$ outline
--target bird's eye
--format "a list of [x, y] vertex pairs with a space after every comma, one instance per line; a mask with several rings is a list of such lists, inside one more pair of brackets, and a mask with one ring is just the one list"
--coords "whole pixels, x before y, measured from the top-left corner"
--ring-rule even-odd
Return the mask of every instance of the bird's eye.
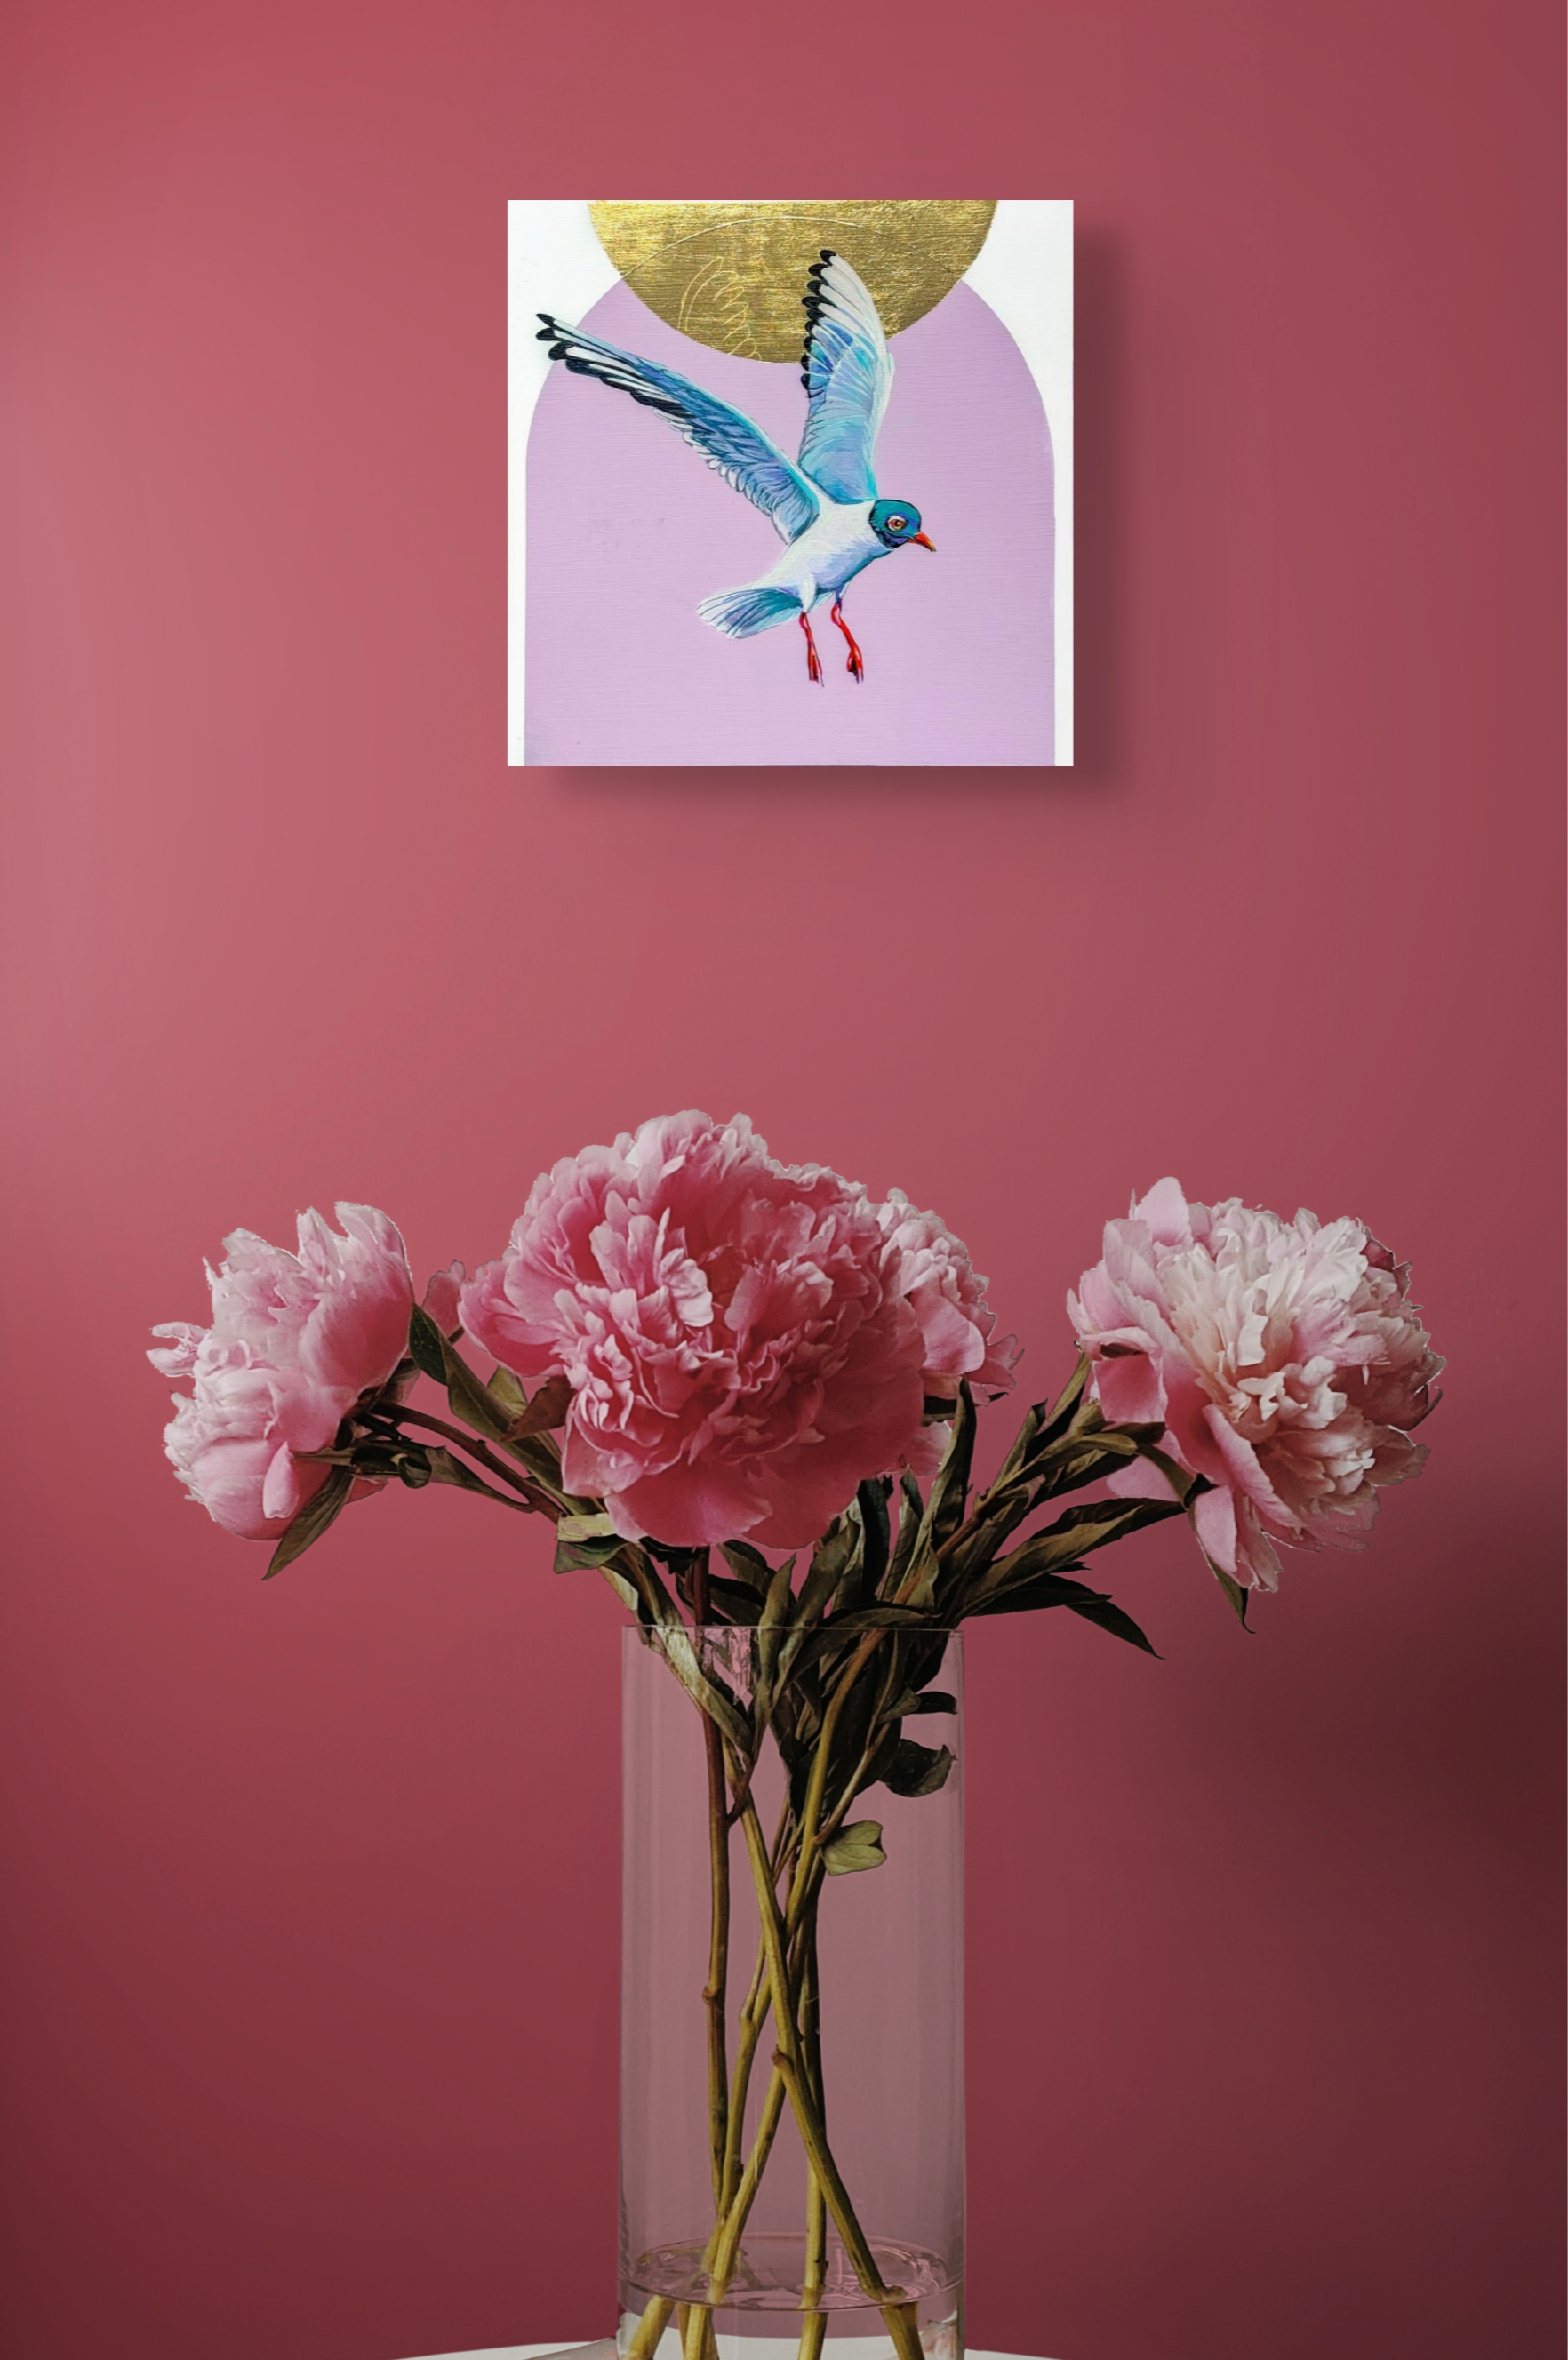
[[899, 531], [906, 528], [908, 521], [907, 518], [901, 515], [892, 515], [887, 519], [889, 530]]

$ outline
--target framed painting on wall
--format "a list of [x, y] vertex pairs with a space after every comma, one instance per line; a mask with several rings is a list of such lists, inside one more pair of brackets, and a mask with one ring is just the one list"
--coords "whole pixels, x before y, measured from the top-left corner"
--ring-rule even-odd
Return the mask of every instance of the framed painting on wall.
[[1053, 200], [547, 201], [508, 207], [508, 761], [559, 766], [1060, 766], [1072, 764], [1072, 205]]

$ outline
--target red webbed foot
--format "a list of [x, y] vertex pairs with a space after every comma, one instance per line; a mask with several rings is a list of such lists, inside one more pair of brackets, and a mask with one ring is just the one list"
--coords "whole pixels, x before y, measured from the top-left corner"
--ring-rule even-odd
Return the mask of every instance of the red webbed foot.
[[846, 669], [858, 682], [863, 682], [865, 674], [862, 652], [843, 615], [841, 604], [835, 599], [831, 613], [831, 618], [838, 627], [845, 639], [848, 649]]
[[822, 667], [811, 630], [808, 615], [803, 609], [799, 619], [807, 642], [808, 676], [811, 681], [820, 683], [823, 681]]

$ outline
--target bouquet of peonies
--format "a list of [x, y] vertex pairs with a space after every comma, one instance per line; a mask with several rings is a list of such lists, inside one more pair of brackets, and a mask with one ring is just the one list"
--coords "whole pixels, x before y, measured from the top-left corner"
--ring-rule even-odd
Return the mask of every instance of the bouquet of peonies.
[[[827, 2218], [903, 2360], [920, 2360], [914, 2307], [882, 2279], [832, 2155], [813, 2053], [816, 1911], [824, 1878], [879, 1865], [881, 1826], [845, 1815], [869, 1786], [920, 1797], [944, 1783], [953, 1756], [904, 1735], [904, 1721], [932, 1709], [946, 1633], [968, 1617], [1060, 1606], [1145, 1649], [1143, 1631], [1083, 1574], [1087, 1557], [1138, 1527], [1182, 1515], [1236, 1613], [1279, 1578], [1278, 1546], [1359, 1548], [1368, 1538], [1380, 1489], [1419, 1471], [1436, 1360], [1409, 1297], [1409, 1272], [1356, 1221], [1192, 1203], [1167, 1178], [1105, 1229], [1103, 1255], [1067, 1299], [1080, 1358], [1059, 1397], [1029, 1405], [996, 1478], [972, 1489], [977, 1402], [1012, 1390], [1014, 1361], [961, 1240], [897, 1192], [882, 1205], [824, 1167], [780, 1165], [741, 1116], [724, 1126], [688, 1111], [562, 1162], [536, 1183], [506, 1251], [470, 1279], [453, 1263], [416, 1299], [401, 1236], [382, 1212], [340, 1204], [341, 1234], [307, 1212], [295, 1254], [238, 1230], [212, 1282], [212, 1324], [161, 1327], [154, 1365], [191, 1385], [166, 1432], [166, 1450], [191, 1493], [229, 1532], [272, 1544], [269, 1577], [315, 1542], [347, 1505], [388, 1485], [443, 1483], [554, 1523], [557, 1570], [596, 1568], [657, 1644], [704, 1716], [715, 1927], [728, 1923], [729, 1830], [741, 1829], [757, 1892], [762, 1950], [732, 2077], [719, 2005], [709, 2065], [714, 2207], [702, 2296], [684, 2321], [688, 2360], [702, 2360], [783, 2103], [792, 2110], [811, 2167], [809, 2283], [819, 2284]], [[737, 2130], [767, 2011], [776, 2043], [757, 2147], [743, 2158]], [[691, 1633], [720, 1624], [751, 1635], [747, 1681], [728, 1682]], [[761, 1828], [751, 1776], [769, 1733], [787, 1771], [779, 1828]], [[654, 2349], [673, 2305], [651, 2300], [632, 2344], [637, 2360]], [[445, 1393], [441, 1415], [410, 1400], [421, 1376]], [[808, 2288], [802, 2360], [822, 2350]], [[458, 1348], [467, 1340], [495, 1365], [485, 1376]]]

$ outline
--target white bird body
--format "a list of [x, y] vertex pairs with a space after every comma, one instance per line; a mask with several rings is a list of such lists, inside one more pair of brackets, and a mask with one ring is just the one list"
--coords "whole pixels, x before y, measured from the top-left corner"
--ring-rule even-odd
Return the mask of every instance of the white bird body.
[[844, 618], [840, 600], [846, 585], [870, 563], [911, 541], [931, 549], [913, 504], [878, 497], [871, 461], [893, 373], [892, 360], [870, 291], [843, 257], [824, 249], [808, 280], [802, 381], [807, 396], [807, 416], [798, 461], [793, 462], [744, 413], [669, 367], [630, 354], [541, 313], [541, 337], [569, 370], [593, 377], [661, 415], [727, 482], [768, 516], [787, 547], [772, 567], [751, 582], [704, 598], [697, 609], [702, 619], [728, 637], [744, 639], [794, 618], [805, 631], [810, 678], [823, 676], [808, 616], [825, 597], [833, 600], [833, 617], [849, 646], [848, 669], [858, 681], [865, 675], [861, 652]]
[[825, 596], [837, 595], [866, 565], [891, 552], [870, 527], [871, 501], [840, 503], [820, 494], [821, 511], [815, 521], [784, 552], [774, 566], [746, 588], [787, 588], [798, 595], [802, 611], [809, 611]]

